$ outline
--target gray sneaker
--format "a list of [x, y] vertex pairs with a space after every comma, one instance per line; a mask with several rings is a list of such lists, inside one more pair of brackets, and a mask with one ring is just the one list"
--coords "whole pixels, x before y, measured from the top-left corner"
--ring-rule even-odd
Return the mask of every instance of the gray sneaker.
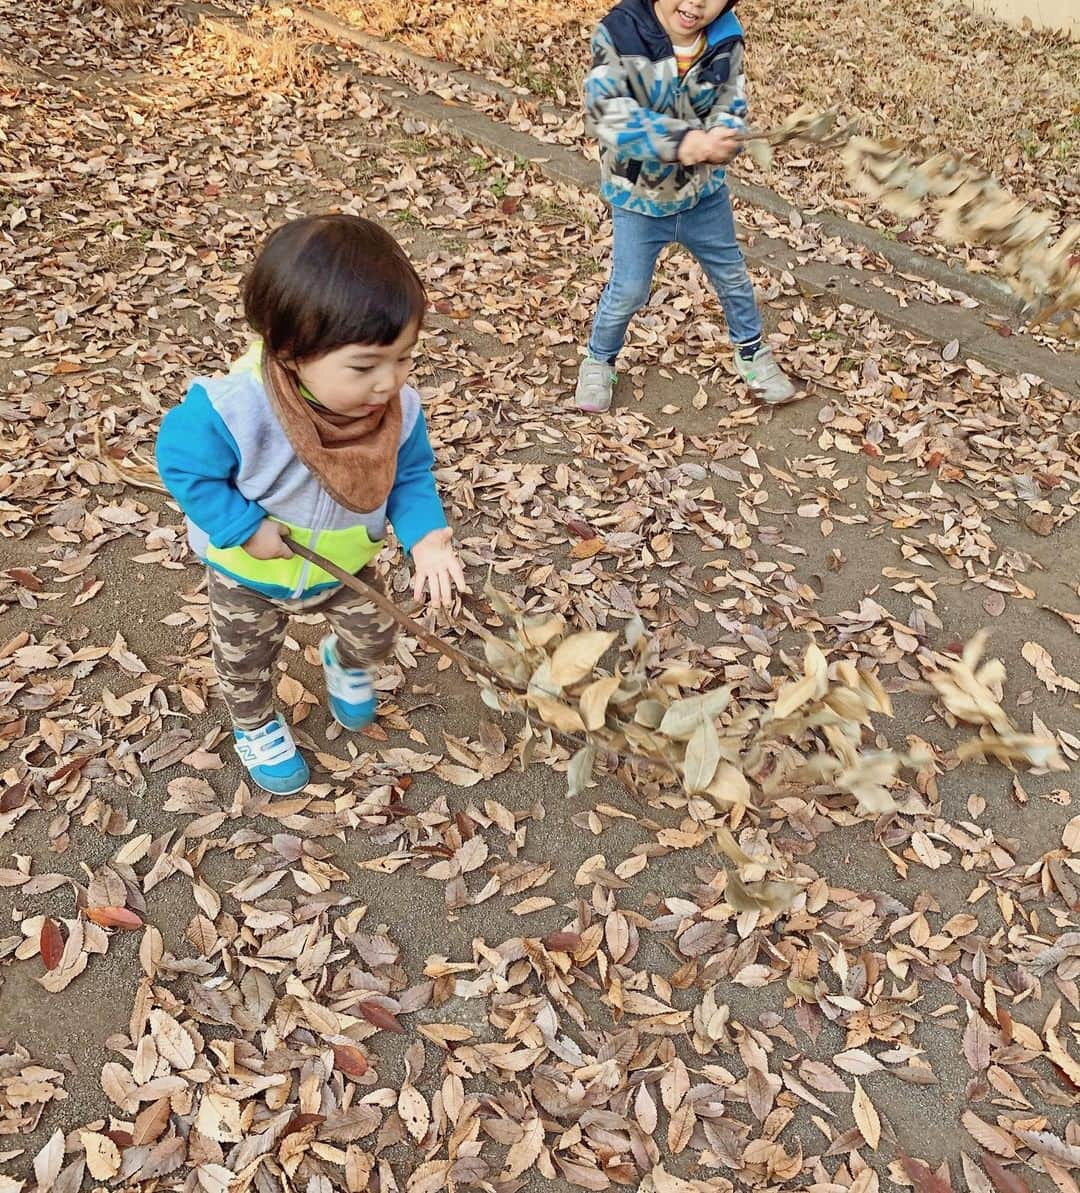
[[770, 348], [762, 346], [751, 360], [744, 360], [736, 347], [734, 358], [736, 370], [742, 379], [746, 382], [752, 393], [765, 403], [771, 405], [779, 405], [791, 401], [797, 394], [796, 388], [777, 363]]
[[580, 367], [575, 394], [575, 405], [578, 410], [590, 413], [602, 413], [608, 411], [611, 406], [613, 391], [617, 376], [616, 372], [611, 364], [586, 355]]

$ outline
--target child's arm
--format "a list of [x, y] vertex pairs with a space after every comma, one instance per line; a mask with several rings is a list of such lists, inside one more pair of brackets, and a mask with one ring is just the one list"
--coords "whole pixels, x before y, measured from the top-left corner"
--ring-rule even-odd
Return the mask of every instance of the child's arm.
[[600, 142], [624, 158], [649, 162], [676, 162], [681, 160], [680, 147], [689, 133], [701, 131], [700, 127], [678, 118], [643, 107], [631, 94], [626, 67], [607, 30], [601, 24], [594, 34], [592, 43], [593, 65], [584, 85], [585, 106], [592, 127]]
[[167, 412], [162, 422], [156, 444], [156, 462], [162, 480], [185, 514], [207, 534], [213, 546], [222, 549], [242, 545], [253, 536], [267, 516], [262, 507], [244, 497], [234, 484], [240, 460], [236, 444], [201, 385], [194, 384], [180, 405]]
[[416, 543], [433, 531], [446, 529], [448, 525], [433, 475], [434, 455], [428, 437], [423, 414], [419, 412], [411, 433], [399, 449], [396, 476], [387, 502], [387, 515], [401, 544], [410, 553]]
[[747, 128], [748, 107], [746, 97], [746, 86], [744, 68], [744, 47], [740, 42], [735, 44], [731, 50], [728, 81], [705, 120], [705, 130], [710, 131], [717, 128], [730, 129], [736, 132], [745, 132]]
[[420, 601], [426, 587], [433, 605], [438, 606], [451, 603], [454, 587], [465, 591], [466, 583], [462, 567], [451, 544], [451, 534], [436, 488], [433, 474], [434, 456], [428, 437], [423, 412], [419, 411], [412, 432], [399, 449], [396, 476], [387, 504], [387, 515], [403, 548], [412, 555], [415, 570], [414, 597]]

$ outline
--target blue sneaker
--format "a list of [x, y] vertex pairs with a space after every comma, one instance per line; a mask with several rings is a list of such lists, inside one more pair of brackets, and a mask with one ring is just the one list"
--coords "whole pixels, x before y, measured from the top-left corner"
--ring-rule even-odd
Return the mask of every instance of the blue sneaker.
[[338, 659], [336, 635], [331, 635], [321, 640], [320, 649], [326, 680], [329, 708], [335, 720], [344, 728], [351, 731], [359, 730], [374, 721], [377, 703], [369, 671], [363, 668], [345, 668]]
[[263, 790], [273, 794], [288, 795], [301, 791], [310, 780], [309, 768], [297, 749], [288, 725], [278, 716], [258, 729], [249, 731], [240, 729], [234, 731], [237, 753], [255, 783]]

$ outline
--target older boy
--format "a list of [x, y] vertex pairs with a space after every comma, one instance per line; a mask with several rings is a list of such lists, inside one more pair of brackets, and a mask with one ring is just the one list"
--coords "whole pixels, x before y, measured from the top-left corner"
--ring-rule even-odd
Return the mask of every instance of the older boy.
[[603, 412], [609, 408], [616, 376], [614, 366], [632, 316], [648, 299], [657, 258], [666, 245], [679, 242], [698, 259], [720, 298], [735, 351], [735, 368], [754, 394], [769, 405], [790, 401], [797, 392], [762, 341], [762, 326], [746, 264], [737, 243], [724, 166], [741, 149], [735, 135], [746, 127], [742, 28], [732, 9], [736, 0], [624, 0], [603, 19], [592, 38], [593, 66], [585, 84], [586, 112], [601, 145], [602, 195], [613, 207], [614, 242], [611, 275], [600, 301], [576, 388], [575, 405], [585, 412]]

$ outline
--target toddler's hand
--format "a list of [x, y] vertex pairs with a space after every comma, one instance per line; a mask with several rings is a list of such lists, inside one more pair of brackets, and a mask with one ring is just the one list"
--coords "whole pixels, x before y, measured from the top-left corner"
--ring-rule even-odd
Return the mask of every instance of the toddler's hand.
[[679, 162], [685, 165], [695, 165], [705, 163], [717, 165], [725, 164], [737, 154], [740, 148], [740, 143], [734, 130], [726, 127], [717, 127], [707, 132], [703, 130], [691, 130], [680, 143], [678, 157]]
[[414, 599], [421, 601], [426, 587], [428, 591], [430, 603], [437, 608], [450, 605], [455, 587], [458, 591], [468, 591], [462, 566], [452, 546], [452, 532], [448, 528], [430, 532], [414, 545], [411, 551], [415, 570]]
[[741, 146], [734, 129], [721, 126], [716, 128], [705, 134], [709, 143], [706, 150], [706, 155], [703, 160], [711, 164], [725, 164], [737, 155]]
[[702, 130], [691, 130], [681, 140], [678, 150], [678, 161], [684, 165], [695, 165], [708, 161], [710, 135]]
[[256, 531], [242, 546], [247, 553], [257, 559], [266, 560], [277, 558], [291, 558], [293, 553], [286, 543], [290, 533], [286, 526], [270, 519], [264, 519]]

